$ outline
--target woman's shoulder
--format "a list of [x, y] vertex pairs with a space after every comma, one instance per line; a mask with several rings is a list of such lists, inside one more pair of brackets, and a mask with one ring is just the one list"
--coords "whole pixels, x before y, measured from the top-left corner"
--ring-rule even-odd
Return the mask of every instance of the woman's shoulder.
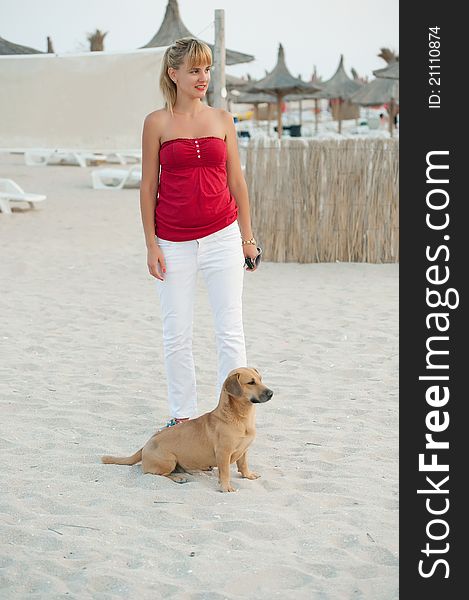
[[152, 139], [156, 140], [160, 140], [161, 138], [167, 122], [168, 116], [166, 109], [158, 109], [146, 115], [143, 126], [144, 130], [148, 132]]
[[167, 118], [168, 112], [167, 114], [167, 109], [163, 108], [151, 112], [147, 114], [144, 120], [145, 123], [158, 124], [160, 124], [164, 122]]
[[234, 116], [230, 112], [223, 108], [213, 107], [209, 107], [212, 112], [213, 118], [213, 124], [217, 127], [223, 128], [226, 134], [228, 133], [233, 125], [234, 121]]
[[222, 120], [228, 120], [233, 119], [233, 115], [228, 111], [226, 109], [213, 107], [207, 107], [211, 109], [213, 112], [214, 116]]

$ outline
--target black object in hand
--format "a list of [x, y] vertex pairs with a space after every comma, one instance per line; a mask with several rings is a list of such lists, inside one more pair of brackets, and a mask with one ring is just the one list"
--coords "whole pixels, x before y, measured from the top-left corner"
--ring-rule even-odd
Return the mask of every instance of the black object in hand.
[[253, 260], [251, 257], [245, 257], [245, 265], [248, 270], [253, 270], [258, 267], [258, 266], [260, 262], [262, 253], [262, 248], [258, 247], [257, 246], [258, 254]]

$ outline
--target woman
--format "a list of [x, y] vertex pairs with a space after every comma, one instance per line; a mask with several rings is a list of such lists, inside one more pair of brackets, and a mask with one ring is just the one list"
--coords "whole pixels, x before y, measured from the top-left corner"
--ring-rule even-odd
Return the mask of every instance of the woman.
[[166, 49], [159, 83], [165, 99], [165, 108], [151, 113], [144, 120], [142, 140], [142, 179], [140, 191], [141, 213], [147, 248], [147, 261], [149, 272], [156, 280], [162, 314], [164, 355], [171, 420], [165, 426], [172, 426], [195, 415], [197, 408], [195, 371], [192, 353], [192, 320], [197, 272], [201, 271], [205, 280], [214, 317], [218, 363], [217, 396], [229, 371], [238, 367], [247, 366], [242, 317], [242, 294], [245, 257], [257, 257], [257, 244], [252, 234], [247, 187], [241, 170], [234, 119], [227, 111], [206, 106], [202, 101], [207, 91], [212, 60], [211, 50], [204, 42], [191, 38], [182, 38]]

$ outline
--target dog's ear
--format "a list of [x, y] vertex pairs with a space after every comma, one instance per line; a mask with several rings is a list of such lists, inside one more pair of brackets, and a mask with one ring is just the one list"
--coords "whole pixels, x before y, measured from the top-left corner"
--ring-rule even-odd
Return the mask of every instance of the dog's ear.
[[243, 392], [242, 388], [239, 382], [239, 373], [235, 373], [227, 378], [224, 384], [224, 387], [227, 393], [236, 397], [242, 396]]
[[255, 368], [251, 368], [259, 375], [260, 375], [259, 371]]

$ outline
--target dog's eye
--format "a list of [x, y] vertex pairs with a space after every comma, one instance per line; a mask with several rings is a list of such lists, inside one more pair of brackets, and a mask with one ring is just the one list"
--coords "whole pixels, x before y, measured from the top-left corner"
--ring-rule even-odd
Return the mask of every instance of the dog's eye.
[[254, 379], [253, 381], [248, 382], [248, 385], [254, 385], [255, 383]]

